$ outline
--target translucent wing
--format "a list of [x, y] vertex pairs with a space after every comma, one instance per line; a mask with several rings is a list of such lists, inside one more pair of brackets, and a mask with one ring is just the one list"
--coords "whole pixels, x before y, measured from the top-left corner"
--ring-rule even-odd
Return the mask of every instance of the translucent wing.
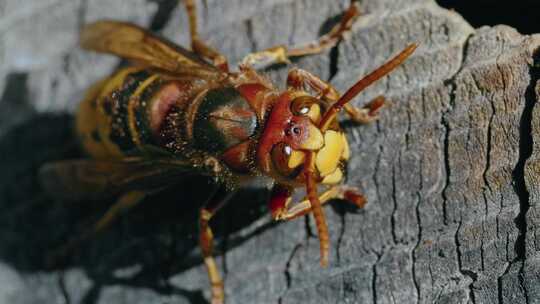
[[166, 159], [150, 160], [136, 158], [122, 161], [112, 161], [85, 159], [60, 161], [46, 164], [40, 169], [39, 176], [42, 185], [47, 193], [58, 199], [73, 201], [80, 200], [96, 200], [109, 198], [130, 190], [153, 190], [169, 186], [190, 175], [205, 175], [204, 171], [196, 170], [190, 162]]
[[81, 46], [86, 49], [104, 53], [110, 53], [143, 65], [160, 69], [178, 74], [202, 77], [207, 78], [215, 78], [223, 74], [222, 72], [212, 65], [204, 61], [191, 52], [165, 39], [156, 36], [142, 28], [130, 23], [104, 20], [89, 24], [84, 27], [81, 32], [80, 41]]

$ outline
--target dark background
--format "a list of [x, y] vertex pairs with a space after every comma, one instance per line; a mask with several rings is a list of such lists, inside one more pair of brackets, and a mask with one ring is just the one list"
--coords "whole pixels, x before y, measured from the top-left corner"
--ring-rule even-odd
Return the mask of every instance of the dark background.
[[[506, 1], [488, 0], [437, 0], [437, 4], [449, 9], [453, 9], [459, 13], [475, 28], [483, 25], [487, 25], [491, 26], [499, 24], [504, 24], [509, 25], [517, 29], [521, 34], [531, 34], [540, 32], [540, 1], [536, 0], [525, 1], [525, 0]], [[512, 2], [512, 6], [507, 4]]]

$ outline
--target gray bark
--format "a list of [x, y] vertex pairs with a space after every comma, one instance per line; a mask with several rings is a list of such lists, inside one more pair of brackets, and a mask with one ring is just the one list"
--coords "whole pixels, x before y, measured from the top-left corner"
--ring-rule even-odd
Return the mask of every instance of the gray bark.
[[[217, 261], [224, 275], [227, 303], [540, 303], [540, 216], [539, 159], [540, 113], [536, 103], [540, 94], [538, 57], [535, 51], [540, 45], [540, 36], [523, 36], [508, 26], [473, 28], [456, 13], [440, 8], [431, 0], [364, 0], [361, 5], [364, 14], [344, 41], [331, 51], [297, 60], [293, 63], [327, 79], [342, 91], [411, 42], [420, 42], [420, 49], [401, 67], [354, 100], [358, 104], [382, 93], [391, 101], [378, 122], [365, 126], [346, 125], [353, 155], [349, 165], [348, 184], [361, 187], [370, 202], [363, 210], [354, 210], [338, 202], [326, 209], [332, 244], [330, 268], [320, 269], [318, 242], [312, 220], [307, 218], [275, 225], [266, 213], [264, 190], [244, 190], [216, 219], [214, 226], [219, 240]], [[28, 1], [0, 0], [0, 114], [0, 303], [203, 303], [209, 299], [208, 281], [196, 244], [195, 202], [204, 200], [204, 185], [192, 181], [155, 198], [125, 216], [106, 233], [82, 245], [63, 267], [46, 268], [45, 255], [98, 217], [105, 210], [108, 203], [63, 205], [46, 198], [37, 185], [35, 171], [46, 161], [77, 156], [71, 135], [72, 112], [87, 87], [116, 68], [118, 59], [87, 53], [77, 48], [77, 34], [81, 24], [103, 18], [129, 20], [162, 33], [185, 46], [189, 40], [184, 10], [173, 1], [36, 0]], [[198, 2], [202, 36], [230, 58], [233, 63], [249, 52], [280, 44], [297, 45], [313, 40], [331, 26], [347, 3], [343, 1], [315, 0], [205, 0]], [[278, 66], [264, 72], [282, 88], [288, 66]]]

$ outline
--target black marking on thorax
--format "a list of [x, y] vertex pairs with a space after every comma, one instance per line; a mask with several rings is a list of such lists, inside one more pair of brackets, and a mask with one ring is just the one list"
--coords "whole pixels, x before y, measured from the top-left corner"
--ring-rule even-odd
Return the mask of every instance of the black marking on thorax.
[[257, 118], [255, 113], [249, 104], [239, 93], [236, 89], [230, 87], [226, 88], [219, 88], [213, 89], [207, 92], [197, 109], [197, 113], [193, 122], [193, 136], [192, 141], [195, 148], [199, 150], [203, 150], [212, 153], [220, 153], [248, 139], [255, 133], [257, 126]]

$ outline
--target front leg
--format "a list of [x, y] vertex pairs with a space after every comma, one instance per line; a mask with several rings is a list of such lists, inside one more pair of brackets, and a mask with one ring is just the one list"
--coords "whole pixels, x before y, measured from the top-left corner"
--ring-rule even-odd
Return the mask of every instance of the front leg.
[[[318, 95], [317, 97], [324, 101], [329, 106], [336, 102], [340, 98], [340, 94], [332, 85], [307, 71], [298, 68], [294, 68], [289, 73], [287, 79], [287, 88], [293, 90], [305, 90], [306, 86], [315, 91]], [[349, 118], [358, 123], [365, 124], [378, 119], [378, 112], [385, 102], [385, 98], [382, 96], [378, 96], [361, 108], [356, 107], [350, 104], [345, 104], [344, 108]]]
[[[291, 196], [293, 190], [286, 186], [276, 184], [272, 190], [272, 195], [269, 203], [273, 220], [291, 220], [307, 214], [311, 211], [311, 204], [308, 198], [291, 205]], [[334, 199], [344, 200], [353, 204], [359, 208], [363, 208], [367, 202], [364, 196], [356, 188], [343, 185], [336, 186], [333, 186], [318, 197], [322, 205]]]
[[312, 211], [316, 223], [319, 237], [321, 258], [321, 264], [324, 268], [328, 265], [329, 237], [325, 218], [321, 208], [321, 205], [335, 198], [346, 199], [361, 207], [365, 204], [365, 200], [363, 196], [356, 191], [356, 189], [346, 188], [342, 186], [334, 186], [320, 196], [317, 196], [316, 190], [308, 183], [313, 183], [313, 180], [307, 180], [307, 194], [308, 198], [297, 204], [289, 206], [292, 191], [289, 187], [277, 184], [274, 186], [270, 203], [270, 208], [274, 219], [279, 220], [290, 220], [306, 214]]

